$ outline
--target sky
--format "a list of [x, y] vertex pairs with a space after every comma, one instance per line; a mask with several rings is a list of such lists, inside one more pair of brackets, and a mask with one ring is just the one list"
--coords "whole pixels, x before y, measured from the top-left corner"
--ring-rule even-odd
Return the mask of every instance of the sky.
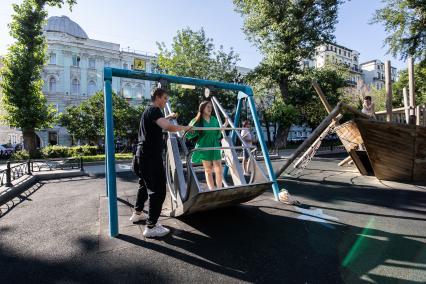
[[[260, 53], [247, 39], [242, 30], [243, 20], [239, 14], [234, 11], [232, 0], [96, 0], [77, 0], [77, 4], [70, 12], [68, 7], [48, 9], [49, 16], [56, 16], [65, 15], [80, 25], [92, 39], [101, 40], [120, 44], [122, 48], [155, 53], [157, 49], [156, 42], [163, 42], [169, 46], [177, 30], [187, 27], [197, 30], [203, 27], [208, 37], [213, 39], [216, 46], [223, 45], [226, 51], [232, 47], [241, 57], [238, 65], [250, 68], [255, 67], [260, 61], [262, 57]], [[339, 10], [338, 23], [335, 30], [336, 43], [360, 52], [360, 63], [374, 59], [391, 60], [393, 65], [399, 69], [405, 68], [406, 63], [399, 60], [386, 53], [388, 47], [383, 47], [383, 41], [386, 36], [384, 28], [381, 24], [370, 25], [369, 22], [375, 10], [384, 5], [381, 0], [351, 0], [344, 3]], [[6, 54], [8, 46], [14, 41], [9, 35], [7, 24], [11, 21], [12, 3], [21, 3], [23, 0], [0, 0], [0, 54]]]

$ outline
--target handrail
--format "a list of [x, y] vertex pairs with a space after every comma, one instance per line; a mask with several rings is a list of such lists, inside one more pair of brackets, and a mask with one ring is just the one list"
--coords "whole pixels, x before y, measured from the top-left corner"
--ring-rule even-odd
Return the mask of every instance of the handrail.
[[237, 127], [192, 127], [190, 131], [206, 131], [223, 130], [249, 130], [249, 128]]
[[[10, 161], [7, 164], [7, 168], [0, 171], [0, 186], [13, 187], [12, 181], [16, 180], [25, 175], [31, 175], [34, 170], [34, 166], [39, 169], [36, 171], [41, 171], [43, 167], [46, 167], [50, 170], [59, 168], [63, 170], [63, 169], [68, 168], [75, 169], [73, 168], [79, 169], [83, 172], [83, 161], [82, 157], [71, 157], [67, 158], [58, 158], [43, 160], [30, 160], [12, 165]], [[60, 165], [54, 165], [48, 163], [53, 162], [63, 161], [65, 163]], [[66, 164], [69, 161], [74, 161], [71, 163]]]

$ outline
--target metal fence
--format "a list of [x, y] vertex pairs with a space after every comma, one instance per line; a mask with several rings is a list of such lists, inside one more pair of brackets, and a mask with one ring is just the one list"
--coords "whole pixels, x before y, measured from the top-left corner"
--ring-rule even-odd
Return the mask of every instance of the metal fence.
[[11, 164], [11, 162], [7, 162], [6, 169], [0, 171], [0, 186], [13, 187], [12, 181], [16, 180], [25, 175], [32, 175], [33, 172], [39, 172], [46, 171], [59, 170], [80, 169], [82, 172], [84, 169], [83, 160], [82, 156], [77, 158], [61, 158], [57, 159], [37, 160], [29, 160], [21, 163]]

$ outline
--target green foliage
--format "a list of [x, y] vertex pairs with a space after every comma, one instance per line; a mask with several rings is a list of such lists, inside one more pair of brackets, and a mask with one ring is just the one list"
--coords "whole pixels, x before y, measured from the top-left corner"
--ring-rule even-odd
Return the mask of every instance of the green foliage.
[[22, 151], [18, 151], [14, 153], [13, 153], [10, 159], [13, 160], [26, 160], [30, 159], [30, 157], [29, 152], [25, 150], [20, 150]]
[[10, 30], [10, 35], [16, 40], [8, 49], [8, 54], [4, 57], [3, 62], [4, 66], [1, 70], [0, 77], [1, 75], [0, 87], [3, 93], [2, 102], [3, 107], [7, 114], [2, 119], [6, 120], [11, 126], [22, 128], [24, 135], [24, 143], [29, 150], [30, 154], [35, 154], [35, 129], [48, 127], [54, 122], [55, 114], [55, 110], [52, 105], [47, 105], [47, 101], [42, 92], [43, 82], [41, 75], [42, 70], [46, 60], [46, 52], [47, 46], [43, 31], [47, 16], [46, 6], [53, 6], [60, 7], [66, 3], [71, 7], [77, 2], [74, 0], [24, 0], [20, 5], [16, 4], [12, 4], [14, 12], [12, 16], [12, 21], [8, 26]]
[[63, 146], [53, 145], [45, 147], [41, 150], [42, 157], [45, 158], [60, 158], [65, 157], [88, 156], [92, 156], [97, 154], [98, 147], [94, 146], [87, 146], [89, 145], [81, 146], [77, 146], [71, 147]]
[[77, 146], [71, 147], [69, 148], [71, 152], [70, 151], [70, 156], [87, 156], [96, 155], [98, 151], [98, 147], [96, 146], [82, 145], [84, 146]]
[[[104, 100], [103, 93], [101, 90], [78, 106], [72, 106], [66, 109], [64, 113], [60, 115], [60, 123], [67, 128], [70, 133], [75, 139], [86, 140], [97, 143], [99, 137], [104, 135]], [[113, 107], [114, 133], [115, 137], [120, 138], [136, 139], [138, 130], [140, 117], [146, 105], [146, 104], [139, 105], [135, 107], [130, 106], [128, 102], [122, 97], [113, 93]]]
[[[415, 85], [416, 103], [417, 105], [426, 104], [426, 64], [422, 65], [423, 64], [416, 64], [414, 67], [414, 77]], [[407, 69], [399, 71], [398, 79], [393, 85], [393, 94], [394, 106], [403, 106], [403, 88], [406, 87], [408, 93], [408, 73]]]
[[54, 158], [69, 157], [71, 156], [70, 153], [69, 147], [63, 146], [53, 145], [49, 145], [51, 146], [44, 147], [41, 151], [43, 159], [44, 158]]
[[297, 111], [295, 107], [294, 106], [285, 104], [281, 98], [279, 98], [274, 101], [270, 107], [266, 112], [266, 114], [269, 120], [277, 123], [281, 126], [287, 128], [291, 126], [297, 116]]
[[234, 0], [235, 9], [244, 17], [244, 30], [249, 40], [255, 44], [263, 54], [264, 58], [260, 65], [256, 68], [256, 72], [270, 78], [279, 84], [282, 97], [286, 102], [288, 94], [289, 81], [290, 77], [302, 71], [301, 67], [299, 63], [301, 59], [310, 58], [314, 55], [315, 49], [319, 45], [327, 42], [331, 42], [334, 38], [333, 34], [337, 20], [337, 14], [338, 4], [342, 1], [336, 0], [322, 0], [316, 1], [302, 0], [298, 1], [288, 0]]
[[[255, 69], [253, 73], [255, 78], [266, 78], [270, 82], [274, 89], [278, 88], [282, 105], [289, 111], [288, 106], [292, 105], [305, 115], [309, 114], [298, 107], [302, 102], [311, 103], [305, 100], [311, 87], [305, 86], [305, 90], [294, 90], [294, 85], [299, 85], [303, 80], [296, 78], [298, 74], [303, 74], [303, 69], [299, 61], [314, 57], [316, 47], [327, 42], [332, 42], [334, 38], [333, 34], [337, 20], [337, 11], [340, 0], [320, 0], [316, 1], [304, 0], [233, 0], [236, 10], [244, 17], [244, 31], [250, 41], [256, 45], [263, 55], [263, 60]], [[285, 147], [288, 128], [280, 125], [275, 147]], [[289, 125], [287, 120], [284, 120], [285, 125]]]
[[374, 23], [383, 23], [388, 34], [384, 42], [389, 45], [389, 52], [394, 56], [400, 55], [401, 59], [405, 59], [410, 56], [426, 63], [426, 1], [422, 0], [385, 0], [386, 6], [383, 8], [376, 11], [372, 21]]
[[326, 111], [321, 102], [312, 85], [312, 80], [317, 81], [330, 104], [333, 108], [342, 99], [348, 73], [347, 68], [337, 65], [331, 65], [331, 64], [319, 69], [306, 69], [301, 73], [293, 77], [293, 80], [289, 83], [287, 100], [283, 103], [278, 84], [274, 81], [255, 72], [248, 75], [247, 79], [254, 89], [257, 104], [260, 110], [270, 110], [270, 106], [277, 101], [277, 106], [285, 106], [285, 109], [291, 111], [289, 115], [284, 115], [285, 119], [280, 121], [275, 119], [278, 116], [270, 116], [269, 119], [273, 122], [283, 123], [283, 126], [289, 126], [293, 123], [298, 123], [307, 122], [312, 126], [318, 125], [327, 115]]
[[[160, 72], [181, 76], [195, 77], [204, 79], [231, 82], [236, 78], [237, 74], [236, 64], [239, 60], [238, 55], [231, 49], [227, 54], [221, 46], [216, 50], [212, 39], [207, 37], [203, 29], [196, 31], [192, 31], [189, 27], [178, 31], [177, 34], [173, 39], [170, 51], [163, 43], [157, 43], [159, 51], [156, 67]], [[194, 90], [186, 89], [173, 85], [169, 91], [171, 104], [174, 109], [179, 115], [178, 120], [182, 123], [188, 123], [195, 115], [198, 109], [198, 105], [204, 98], [204, 89], [198, 87]], [[235, 95], [231, 95], [229, 92], [219, 91], [218, 97], [224, 107], [230, 109], [235, 103]]]
[[343, 94], [343, 89], [346, 85], [347, 71], [339, 66], [331, 65], [327, 65], [323, 68], [317, 69], [305, 69], [304, 73], [298, 75], [290, 82], [289, 89], [289, 102], [296, 107], [300, 115], [300, 122], [306, 122], [315, 128], [327, 115], [327, 113], [312, 85], [313, 80], [317, 81], [330, 105], [334, 108], [341, 99]]
[[[85, 156], [83, 158], [84, 162], [92, 162], [105, 161], [105, 155], [101, 154], [103, 155]], [[115, 156], [115, 160], [131, 160], [133, 156], [133, 154], [131, 153], [116, 153]]]

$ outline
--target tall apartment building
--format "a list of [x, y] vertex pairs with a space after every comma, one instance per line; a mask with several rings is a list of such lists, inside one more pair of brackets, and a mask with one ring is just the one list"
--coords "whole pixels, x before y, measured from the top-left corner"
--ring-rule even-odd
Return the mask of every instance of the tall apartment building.
[[[366, 84], [375, 88], [379, 90], [385, 88], [385, 76], [384, 63], [378, 59], [374, 59], [360, 64], [360, 66], [363, 72], [363, 79]], [[396, 81], [397, 77], [397, 70], [395, 67], [391, 67], [391, 80], [392, 82]]]
[[328, 43], [330, 44], [325, 44], [318, 47], [316, 49], [314, 58], [309, 60], [304, 60], [303, 63], [304, 67], [321, 68], [325, 66], [327, 62], [346, 65], [350, 71], [350, 75], [348, 83], [352, 85], [356, 85], [357, 81], [362, 79], [362, 71], [359, 66], [359, 58], [360, 54], [359, 52], [340, 45], [334, 44]]

